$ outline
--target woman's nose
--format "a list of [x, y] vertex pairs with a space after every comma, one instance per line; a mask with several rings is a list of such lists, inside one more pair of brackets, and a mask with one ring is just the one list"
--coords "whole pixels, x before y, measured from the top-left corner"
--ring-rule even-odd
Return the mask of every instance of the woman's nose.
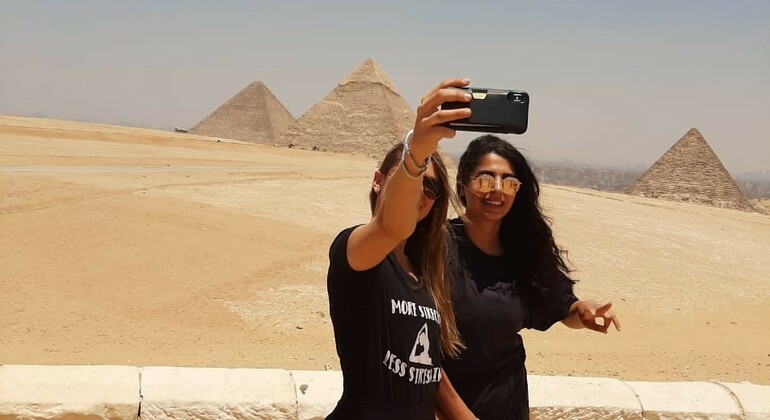
[[502, 191], [502, 178], [498, 177], [496, 177], [494, 183], [494, 190], [497, 190]]

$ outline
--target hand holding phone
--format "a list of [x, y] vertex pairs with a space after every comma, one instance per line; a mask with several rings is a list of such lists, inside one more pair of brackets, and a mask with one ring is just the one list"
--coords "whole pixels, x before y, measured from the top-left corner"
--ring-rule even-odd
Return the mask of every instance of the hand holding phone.
[[464, 78], [455, 78], [442, 81], [422, 98], [416, 110], [416, 116], [411, 143], [411, 151], [417, 161], [425, 158], [434, 152], [442, 139], [455, 137], [456, 131], [446, 127], [446, 122], [459, 120], [470, 116], [470, 111], [467, 106], [454, 109], [439, 109], [443, 104], [454, 102], [466, 104], [470, 101], [470, 95], [460, 89], [467, 87], [470, 81]]
[[454, 130], [511, 134], [522, 134], [527, 131], [528, 120], [529, 96], [527, 92], [515, 90], [485, 88], [465, 87], [459, 89], [471, 94], [471, 102], [448, 102], [441, 105], [442, 110], [466, 108], [471, 107], [471, 117], [448, 122], [445, 126]]

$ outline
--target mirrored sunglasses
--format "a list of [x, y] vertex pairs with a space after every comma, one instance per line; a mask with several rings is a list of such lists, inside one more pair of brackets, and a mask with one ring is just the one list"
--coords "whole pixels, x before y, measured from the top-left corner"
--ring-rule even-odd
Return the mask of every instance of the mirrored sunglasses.
[[497, 183], [501, 182], [501, 192], [506, 195], [513, 195], [519, 190], [521, 183], [518, 179], [512, 176], [508, 176], [504, 178], [497, 177], [487, 174], [481, 174], [470, 180], [476, 190], [482, 193], [488, 193], [492, 191], [497, 187]]

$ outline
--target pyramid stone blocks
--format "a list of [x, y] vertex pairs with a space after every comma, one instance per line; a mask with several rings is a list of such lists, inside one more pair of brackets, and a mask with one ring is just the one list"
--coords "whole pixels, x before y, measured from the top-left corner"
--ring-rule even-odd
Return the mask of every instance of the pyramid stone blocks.
[[250, 84], [231, 98], [188, 132], [199, 135], [224, 138], [260, 144], [273, 145], [280, 134], [294, 121], [294, 117], [289, 112], [262, 82], [257, 81]]
[[674, 201], [695, 203], [747, 211], [754, 211], [753, 207], [702, 135], [696, 128], [692, 128], [645, 172], [626, 192], [628, 194]]

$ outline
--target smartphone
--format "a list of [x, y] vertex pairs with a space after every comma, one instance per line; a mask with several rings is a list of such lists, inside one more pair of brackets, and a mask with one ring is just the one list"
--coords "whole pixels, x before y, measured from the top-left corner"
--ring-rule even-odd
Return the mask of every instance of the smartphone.
[[441, 109], [456, 109], [470, 107], [472, 112], [469, 118], [452, 121], [444, 125], [455, 130], [511, 134], [522, 134], [526, 132], [528, 123], [529, 96], [527, 92], [516, 90], [468, 87], [459, 89], [466, 91], [471, 95], [470, 103], [460, 102], [449, 102], [442, 105]]

